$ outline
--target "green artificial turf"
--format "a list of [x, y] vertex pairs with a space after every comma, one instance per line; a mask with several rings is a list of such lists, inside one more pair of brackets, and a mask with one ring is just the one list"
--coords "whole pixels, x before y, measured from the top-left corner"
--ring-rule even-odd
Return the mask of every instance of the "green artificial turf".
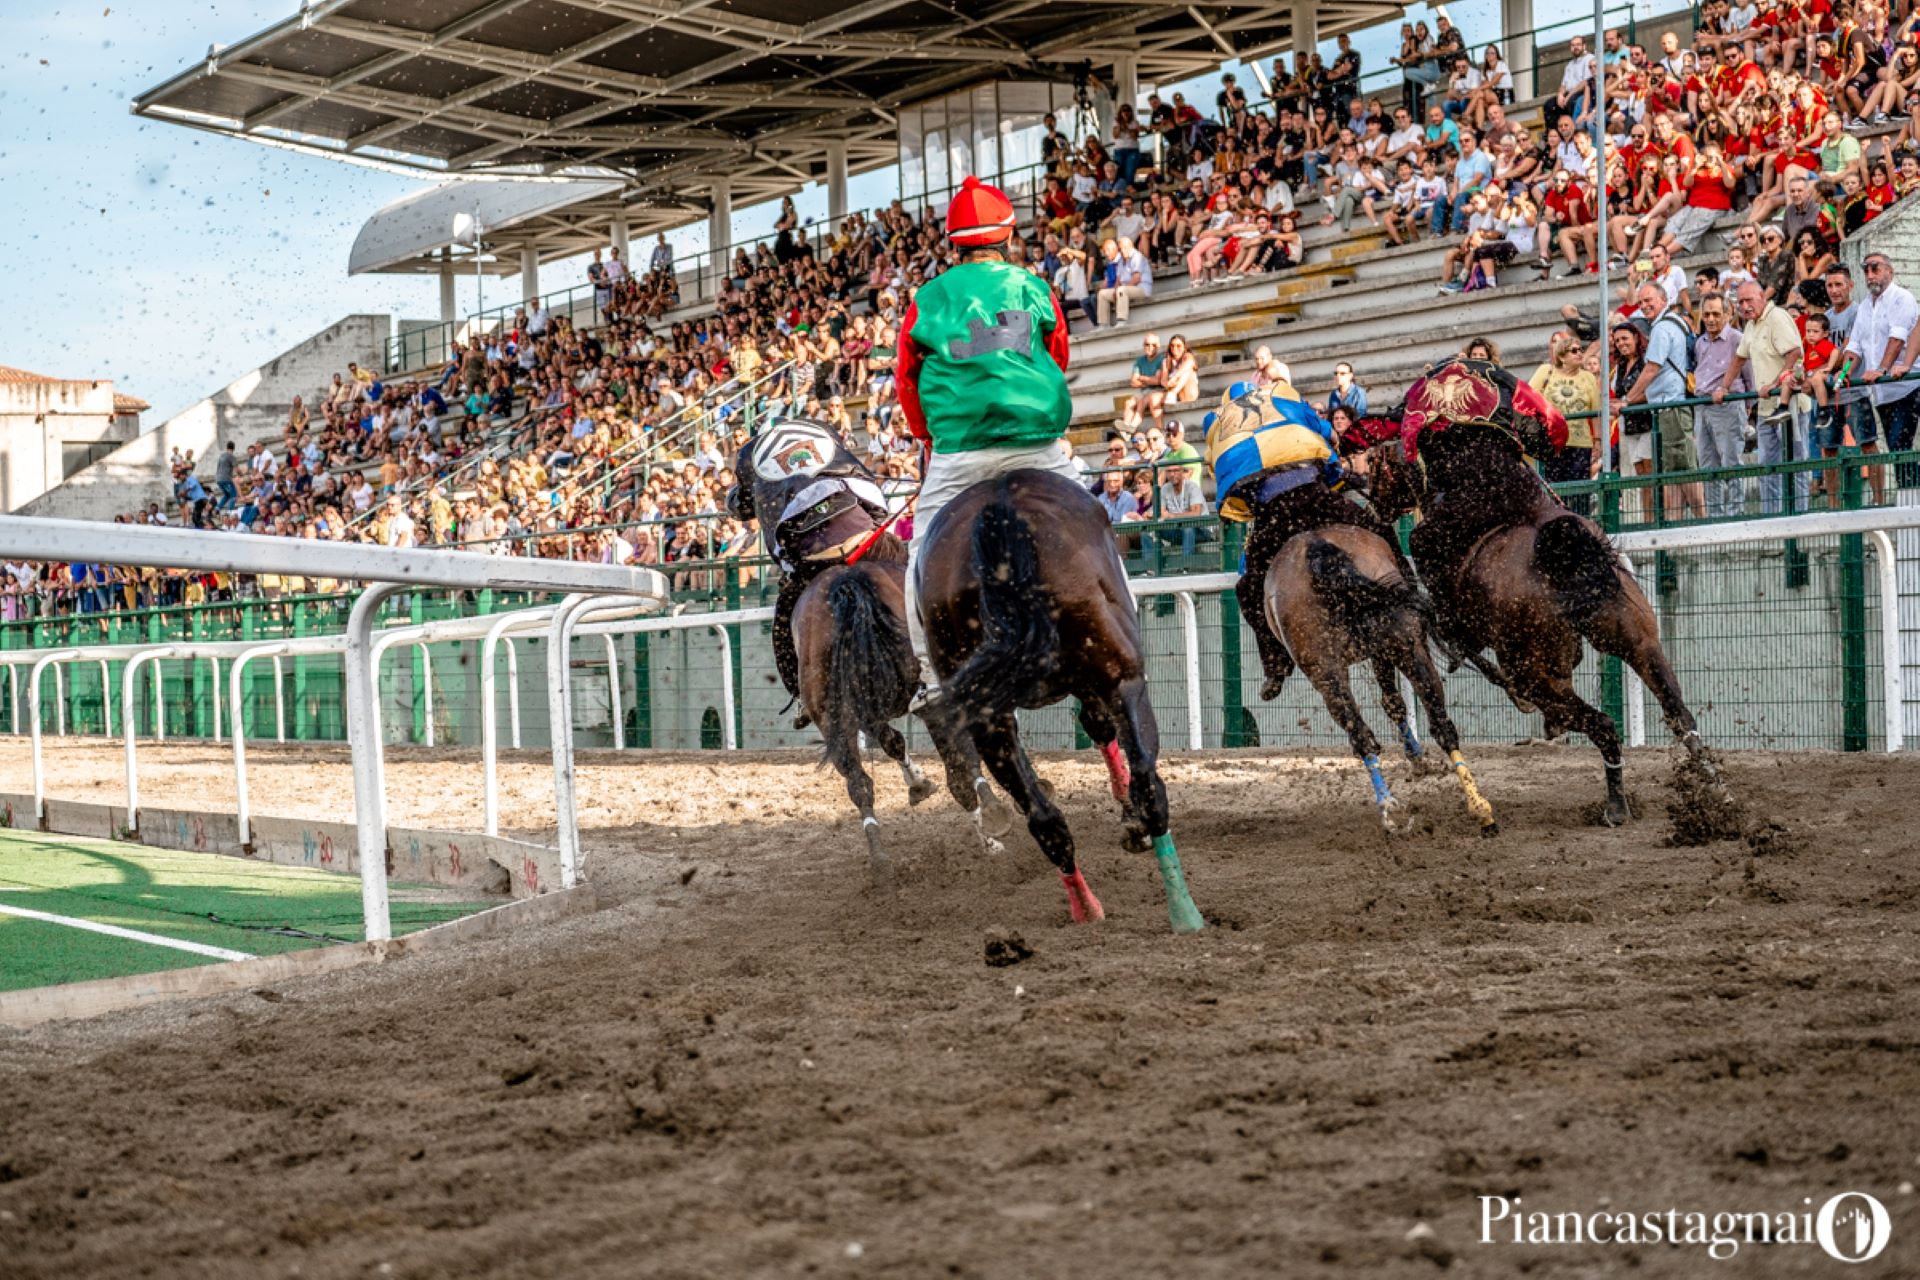
[[[257, 955], [266, 955], [364, 938], [358, 878], [304, 867], [289, 867], [226, 856], [164, 850], [103, 840], [0, 830], [0, 903]], [[213, 958], [158, 945], [0, 913], [0, 991], [110, 977], [220, 962]], [[485, 902], [405, 901], [407, 886], [396, 884], [390, 914], [396, 936], [452, 920], [493, 905]]]

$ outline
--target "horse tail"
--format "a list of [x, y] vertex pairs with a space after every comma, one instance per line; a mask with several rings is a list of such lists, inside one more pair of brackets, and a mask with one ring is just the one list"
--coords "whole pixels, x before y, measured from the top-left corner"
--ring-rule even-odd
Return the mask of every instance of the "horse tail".
[[886, 607], [871, 576], [855, 567], [840, 575], [829, 587], [827, 600], [833, 633], [827, 656], [825, 678], [825, 722], [822, 726], [827, 761], [842, 770], [857, 762], [860, 733], [889, 721], [902, 711], [911, 696], [916, 672], [903, 620]]
[[1315, 537], [1306, 551], [1307, 570], [1316, 593], [1337, 621], [1354, 633], [1364, 633], [1401, 608], [1418, 608], [1418, 592], [1407, 582], [1371, 578], [1362, 573], [1346, 551], [1331, 541]]
[[1018, 692], [1052, 669], [1058, 658], [1059, 638], [1049, 595], [1041, 581], [1038, 550], [1031, 531], [1011, 502], [1005, 480], [1000, 481], [994, 498], [978, 513], [972, 535], [972, 566], [978, 581], [982, 633], [980, 645], [946, 683], [949, 698], [971, 718], [986, 719], [1008, 714], [1018, 705]]
[[1601, 610], [1623, 593], [1618, 573], [1618, 559], [1610, 543], [1582, 518], [1568, 513], [1541, 526], [1535, 534], [1534, 565], [1547, 583], [1559, 608], [1577, 631], [1584, 631]]

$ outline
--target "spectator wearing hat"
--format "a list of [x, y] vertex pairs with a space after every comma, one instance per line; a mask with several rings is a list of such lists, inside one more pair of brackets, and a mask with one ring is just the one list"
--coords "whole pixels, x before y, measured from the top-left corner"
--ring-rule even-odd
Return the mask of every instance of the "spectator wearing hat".
[[[1652, 282], [1642, 285], [1636, 297], [1642, 314], [1650, 323], [1641, 371], [1626, 392], [1628, 404], [1650, 403], [1657, 406], [1654, 419], [1658, 434], [1659, 457], [1653, 458], [1650, 447], [1634, 459], [1637, 473], [1651, 474], [1657, 462], [1660, 472], [1685, 472], [1695, 467], [1692, 408], [1671, 403], [1687, 399], [1685, 352], [1693, 336], [1682, 306], [1670, 302], [1662, 285]], [[1684, 510], [1703, 517], [1705, 500], [1697, 483], [1665, 487], [1666, 518], [1677, 519]]]

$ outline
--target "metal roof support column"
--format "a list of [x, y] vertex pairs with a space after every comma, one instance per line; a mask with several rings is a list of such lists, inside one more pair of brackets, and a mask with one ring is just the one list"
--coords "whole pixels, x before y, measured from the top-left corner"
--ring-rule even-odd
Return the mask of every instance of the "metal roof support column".
[[722, 177], [713, 180], [709, 225], [709, 251], [712, 267], [710, 278], [717, 291], [718, 281], [728, 273], [731, 254], [732, 195], [730, 179]]
[[611, 244], [623, 263], [631, 271], [633, 266], [630, 245], [630, 225], [627, 213], [623, 209], [614, 215], [611, 224]]
[[456, 294], [456, 275], [450, 249], [442, 248], [439, 252], [439, 284], [440, 318], [443, 325], [455, 325], [459, 319]]
[[1292, 7], [1292, 49], [1297, 52], [1310, 54], [1316, 50], [1318, 41], [1317, 6], [1309, 0], [1294, 0]]
[[1535, 26], [1533, 0], [1502, 0], [1502, 25], [1505, 38], [1505, 56], [1511, 75], [1514, 100], [1520, 101], [1534, 97], [1534, 39], [1530, 34]]
[[1138, 56], [1130, 53], [1115, 56], [1113, 65], [1114, 79], [1114, 101], [1117, 106], [1123, 104], [1139, 108]]
[[539, 258], [537, 245], [529, 244], [521, 249], [520, 280], [523, 301], [530, 301], [539, 296]]
[[844, 141], [833, 141], [826, 144], [826, 181], [829, 221], [835, 227], [848, 216], [848, 144]]

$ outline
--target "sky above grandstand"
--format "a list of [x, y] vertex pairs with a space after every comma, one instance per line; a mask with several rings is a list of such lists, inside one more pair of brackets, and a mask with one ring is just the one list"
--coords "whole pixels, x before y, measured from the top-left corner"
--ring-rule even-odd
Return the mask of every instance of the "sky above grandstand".
[[[111, 377], [119, 389], [151, 401], [150, 427], [349, 313], [437, 318], [439, 292], [431, 276], [346, 276], [349, 249], [360, 226], [375, 209], [422, 186], [421, 180], [142, 120], [129, 114], [131, 98], [205, 56], [210, 42], [232, 43], [298, 10], [296, 0], [100, 0], [91, 5], [4, 0], [0, 10], [0, 189], [6, 193], [0, 242], [7, 250], [13, 320], [0, 347], [0, 363], [65, 377]], [[1473, 40], [1495, 32], [1499, 10], [1493, 0], [1471, 0], [1446, 9]], [[849, 194], [856, 207], [884, 203], [896, 185], [888, 170], [854, 178]], [[1395, 41], [1391, 26], [1360, 39], [1368, 70], [1383, 67]], [[766, 209], [742, 209], [736, 214], [736, 240], [768, 231]], [[548, 289], [577, 283], [578, 270], [548, 263], [541, 280]], [[815, 186], [798, 197], [803, 217], [824, 215], [824, 194]], [[1571, 16], [1587, 6], [1546, 1], [1537, 5], [1543, 17]], [[704, 246], [703, 225], [672, 237], [683, 251]], [[1217, 75], [1187, 85], [1209, 107]], [[511, 286], [489, 280], [489, 302], [504, 301]], [[473, 282], [461, 281], [460, 306], [472, 308]], [[1397, 82], [1370, 82], [1384, 94], [1397, 96]]]

